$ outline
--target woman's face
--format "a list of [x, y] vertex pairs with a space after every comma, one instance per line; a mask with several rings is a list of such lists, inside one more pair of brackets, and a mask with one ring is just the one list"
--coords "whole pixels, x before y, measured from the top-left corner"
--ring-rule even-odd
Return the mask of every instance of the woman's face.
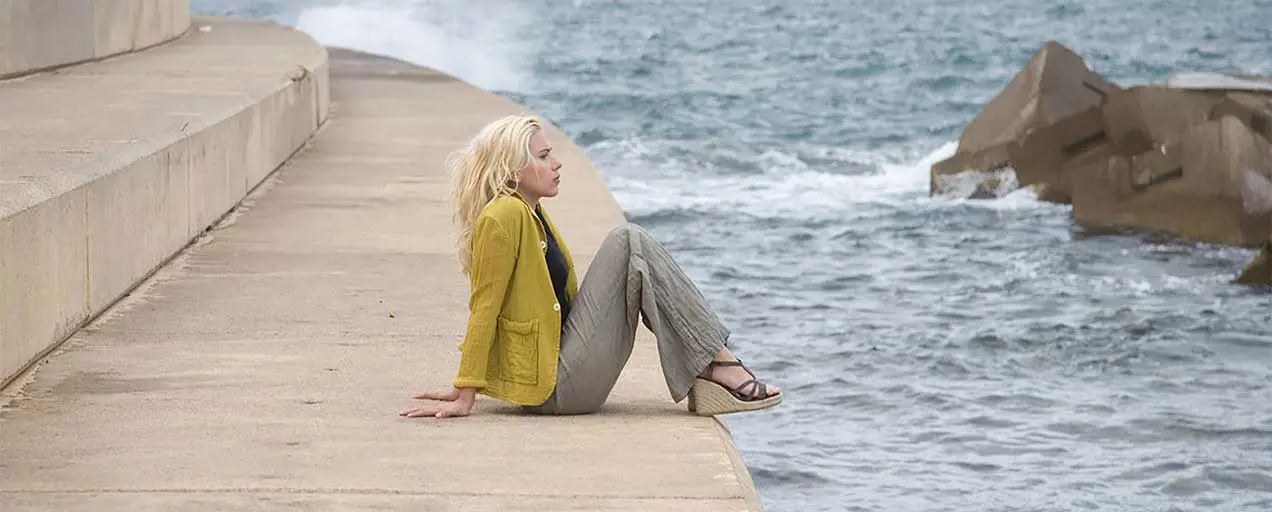
[[560, 173], [561, 163], [552, 153], [552, 148], [542, 130], [536, 130], [530, 141], [531, 159], [519, 174], [520, 179], [517, 189], [522, 196], [534, 201], [544, 197], [555, 197], [559, 191]]

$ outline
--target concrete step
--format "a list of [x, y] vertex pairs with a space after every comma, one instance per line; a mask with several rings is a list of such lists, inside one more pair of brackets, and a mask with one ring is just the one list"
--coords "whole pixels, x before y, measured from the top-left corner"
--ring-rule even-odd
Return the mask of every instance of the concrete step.
[[169, 41], [185, 33], [190, 25], [189, 0], [5, 0], [0, 3], [0, 79], [103, 58], [144, 49]]
[[327, 51], [304, 34], [281, 26], [213, 18], [195, 18], [193, 30], [178, 40], [145, 51], [0, 82], [0, 377], [2, 385], [112, 303], [226, 213], [312, 136], [328, 113]]

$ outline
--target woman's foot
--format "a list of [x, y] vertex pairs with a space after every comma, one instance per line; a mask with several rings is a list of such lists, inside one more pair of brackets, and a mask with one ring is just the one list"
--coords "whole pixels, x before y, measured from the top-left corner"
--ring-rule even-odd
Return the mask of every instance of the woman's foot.
[[719, 384], [731, 390], [735, 390], [746, 399], [761, 399], [780, 394], [780, 388], [762, 382], [752, 373], [732, 354], [726, 349], [722, 349], [712, 362], [699, 377]]
[[781, 403], [783, 396], [778, 388], [759, 381], [742, 363], [726, 350], [722, 350], [695, 381], [689, 395], [689, 411], [706, 416], [764, 409]]

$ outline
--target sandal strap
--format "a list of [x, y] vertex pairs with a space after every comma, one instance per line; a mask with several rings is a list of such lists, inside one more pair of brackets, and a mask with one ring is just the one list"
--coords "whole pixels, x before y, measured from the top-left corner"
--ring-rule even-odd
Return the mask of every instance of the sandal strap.
[[740, 366], [740, 363], [733, 361], [716, 361], [712, 360], [708, 364], [699, 375], [699, 377], [711, 380], [714, 375], [714, 368], [718, 367], [735, 366]]
[[756, 375], [745, 366], [741, 360], [742, 359], [738, 359], [737, 362], [739, 367], [740, 367], [753, 379], [757, 379]]
[[[768, 397], [767, 386], [763, 383], [754, 378], [746, 381], [734, 388], [735, 396], [745, 401], [752, 401]], [[749, 385], [753, 385], [750, 393], [746, 393], [742, 390]]]
[[[767, 385], [759, 380], [740, 360], [733, 361], [711, 361], [706, 369], [704, 370], [705, 378], [714, 382], [712, 378], [712, 368], [717, 367], [740, 367], [752, 378], [729, 390], [738, 400], [748, 401], [753, 401], [761, 399], [768, 398], [769, 394]], [[743, 391], [750, 385], [750, 393]]]
[[714, 367], [740, 367], [745, 371], [753, 378], [756, 378], [755, 374], [746, 367], [740, 359], [733, 361], [711, 361], [708, 365], [708, 370]]

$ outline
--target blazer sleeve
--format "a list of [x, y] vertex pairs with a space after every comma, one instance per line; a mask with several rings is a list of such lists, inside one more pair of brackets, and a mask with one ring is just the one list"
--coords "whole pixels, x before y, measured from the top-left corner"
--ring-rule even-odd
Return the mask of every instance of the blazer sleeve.
[[483, 388], [487, 386], [487, 368], [494, 341], [498, 316], [515, 267], [518, 252], [516, 243], [499, 222], [493, 218], [481, 216], [474, 227], [472, 261], [470, 267], [471, 294], [469, 304], [469, 317], [464, 338], [460, 346], [461, 358], [458, 373], [453, 385], [457, 388]]

